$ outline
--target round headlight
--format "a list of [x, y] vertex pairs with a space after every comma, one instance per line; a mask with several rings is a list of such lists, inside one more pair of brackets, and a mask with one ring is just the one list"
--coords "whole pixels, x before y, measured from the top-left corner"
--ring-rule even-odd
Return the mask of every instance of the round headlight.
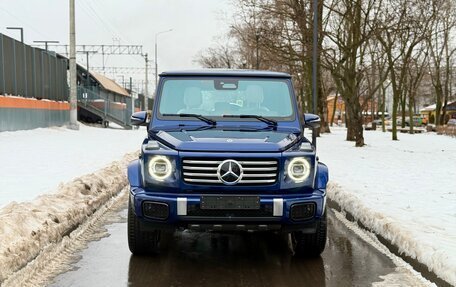
[[289, 177], [296, 182], [302, 182], [306, 180], [309, 177], [310, 173], [310, 165], [309, 161], [304, 158], [294, 158], [289, 162], [287, 170], [288, 174]]
[[171, 175], [172, 171], [172, 165], [170, 161], [167, 157], [161, 156], [156, 156], [152, 158], [151, 158], [148, 163], [148, 169], [150, 176], [154, 179], [158, 181], [162, 181], [169, 177]]

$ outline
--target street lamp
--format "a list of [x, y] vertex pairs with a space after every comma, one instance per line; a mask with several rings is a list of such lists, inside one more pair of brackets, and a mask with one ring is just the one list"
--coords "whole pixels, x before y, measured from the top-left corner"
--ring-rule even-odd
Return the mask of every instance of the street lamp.
[[14, 30], [20, 30], [21, 36], [21, 41], [23, 44], [24, 40], [23, 29], [22, 27], [8, 27], [5, 29]]
[[157, 39], [158, 35], [169, 32], [170, 32], [174, 29], [168, 29], [170, 30], [161, 31], [156, 33], [155, 36], [155, 88], [157, 88], [158, 82], [158, 69], [157, 52]]

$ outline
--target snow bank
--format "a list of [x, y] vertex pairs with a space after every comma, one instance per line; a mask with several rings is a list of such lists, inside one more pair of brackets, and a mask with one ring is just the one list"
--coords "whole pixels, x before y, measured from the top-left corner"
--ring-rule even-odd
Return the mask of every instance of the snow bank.
[[46, 245], [61, 240], [111, 198], [122, 190], [127, 183], [126, 170], [127, 164], [138, 156], [137, 152], [125, 155], [120, 162], [114, 162], [97, 172], [79, 177], [68, 183], [60, 185], [55, 193], [43, 194], [31, 202], [19, 203], [12, 202], [0, 210], [0, 282], [4, 281], [8, 276], [35, 258]]
[[73, 263], [80, 260], [80, 252], [88, 247], [88, 244], [93, 241], [97, 241], [109, 235], [106, 225], [112, 223], [121, 221], [123, 219], [118, 212], [127, 206], [129, 188], [127, 185], [119, 194], [112, 198], [92, 215], [82, 224], [70, 234], [57, 243], [52, 243], [46, 246], [34, 260], [29, 263], [23, 268], [9, 276], [6, 280], [2, 282], [2, 287], [7, 287], [26, 286], [30, 287], [39, 286], [48, 286], [57, 275], [74, 269]]
[[80, 130], [76, 131], [63, 128], [41, 128], [32, 130], [9, 132], [0, 132], [0, 208], [13, 201], [19, 202], [32, 200], [39, 195], [55, 190], [59, 183], [67, 182], [81, 175], [93, 172], [105, 166], [114, 160], [119, 159], [125, 154], [139, 149], [142, 142], [146, 135], [144, 127], [139, 130], [107, 129], [88, 126], [80, 123]]
[[399, 135], [400, 141], [391, 141], [391, 134], [373, 131], [365, 133], [367, 147], [356, 148], [352, 142], [345, 142], [345, 129], [334, 128], [332, 134], [324, 134], [319, 141], [319, 155], [321, 160], [329, 166], [331, 182], [328, 188], [328, 197], [338, 203], [342, 208], [355, 216], [361, 223], [389, 240], [398, 247], [400, 251], [426, 265], [440, 277], [456, 286], [456, 139], [433, 134]]

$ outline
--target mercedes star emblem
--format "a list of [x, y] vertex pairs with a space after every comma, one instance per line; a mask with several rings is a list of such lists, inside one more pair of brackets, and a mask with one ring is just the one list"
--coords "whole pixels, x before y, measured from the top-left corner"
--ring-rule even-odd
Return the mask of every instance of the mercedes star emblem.
[[219, 164], [217, 171], [217, 175], [220, 181], [225, 184], [228, 185], [233, 185], [237, 183], [241, 180], [243, 175], [243, 171], [242, 167], [240, 163], [234, 160], [228, 159]]

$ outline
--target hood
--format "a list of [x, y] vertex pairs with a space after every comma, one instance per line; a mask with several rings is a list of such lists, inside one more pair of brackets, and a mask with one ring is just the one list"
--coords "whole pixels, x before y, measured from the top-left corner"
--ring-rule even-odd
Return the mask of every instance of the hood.
[[289, 148], [299, 140], [298, 135], [288, 131], [265, 130], [255, 131], [238, 131], [214, 129], [198, 130], [160, 131], [154, 135], [158, 140], [175, 149], [181, 151], [215, 151], [238, 152], [280, 152]]

